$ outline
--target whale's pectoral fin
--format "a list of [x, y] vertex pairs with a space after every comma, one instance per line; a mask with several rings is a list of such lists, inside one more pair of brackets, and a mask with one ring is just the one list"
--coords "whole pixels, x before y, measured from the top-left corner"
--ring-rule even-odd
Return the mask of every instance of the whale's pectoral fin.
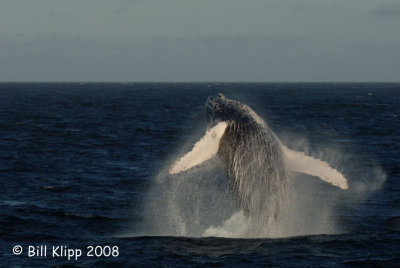
[[193, 149], [176, 162], [174, 164], [169, 171], [170, 174], [176, 174], [191, 168], [200, 164], [210, 159], [216, 155], [218, 151], [221, 138], [223, 135], [228, 124], [225, 122], [221, 122], [206, 131], [206, 134], [194, 145]]
[[317, 159], [308, 156], [301, 152], [293, 151], [282, 145], [282, 150], [286, 159], [287, 166], [291, 171], [296, 172], [303, 173], [318, 177], [324, 181], [329, 183], [342, 189], [348, 189], [347, 179], [338, 171], [329, 166], [327, 162]]

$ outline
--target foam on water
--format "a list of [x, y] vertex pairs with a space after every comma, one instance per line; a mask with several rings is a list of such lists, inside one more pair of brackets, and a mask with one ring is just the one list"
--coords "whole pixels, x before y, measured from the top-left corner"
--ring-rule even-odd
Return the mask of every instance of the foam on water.
[[217, 227], [212, 226], [206, 229], [202, 236], [207, 237], [217, 237], [236, 238], [247, 237], [248, 233], [249, 222], [249, 218], [244, 215], [243, 211], [238, 211], [240, 212], [236, 212], [227, 220], [220, 226], [215, 226]]

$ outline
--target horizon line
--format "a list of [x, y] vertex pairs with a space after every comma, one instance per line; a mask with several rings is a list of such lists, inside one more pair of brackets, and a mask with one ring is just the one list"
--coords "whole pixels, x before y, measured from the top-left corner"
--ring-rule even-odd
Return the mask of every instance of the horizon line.
[[197, 83], [201, 84], [208, 83], [232, 83], [230, 84], [239, 83], [288, 83], [286, 84], [295, 83], [309, 83], [307, 84], [314, 83], [360, 83], [358, 84], [365, 83], [400, 83], [400, 79], [399, 81], [285, 81], [228, 81], [98, 81], [80, 80], [82, 81], [76, 80], [70, 81], [0, 81], [0, 83], [121, 83], [125, 84], [134, 83]]

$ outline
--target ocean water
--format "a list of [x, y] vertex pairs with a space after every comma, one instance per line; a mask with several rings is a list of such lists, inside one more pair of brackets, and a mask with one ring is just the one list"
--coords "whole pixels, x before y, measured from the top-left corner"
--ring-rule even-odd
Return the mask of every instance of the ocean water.
[[[57, 266], [80, 267], [176, 267], [207, 266], [246, 267], [250, 266], [293, 267], [400, 267], [400, 83], [117, 83], [0, 83], [0, 267], [50, 267]], [[219, 92], [247, 104], [262, 117], [283, 143], [290, 147], [326, 161], [345, 175], [349, 183], [349, 190], [343, 191], [312, 177], [298, 174], [291, 177], [291, 202], [286, 209], [290, 219], [277, 235], [248, 238], [240, 231], [245, 221], [235, 210], [227, 185], [227, 180], [217, 160], [177, 177], [168, 176], [167, 169], [202, 136], [207, 126], [204, 104], [208, 96]], [[29, 256], [29, 246], [37, 247], [41, 245], [82, 249], [82, 257], [69, 259], [65, 256], [52, 256], [49, 248], [47, 256]], [[98, 247], [97, 255], [87, 256], [89, 246]], [[22, 246], [22, 254], [15, 255], [12, 248], [17, 245]], [[114, 255], [105, 256], [114, 245], [118, 247]]]

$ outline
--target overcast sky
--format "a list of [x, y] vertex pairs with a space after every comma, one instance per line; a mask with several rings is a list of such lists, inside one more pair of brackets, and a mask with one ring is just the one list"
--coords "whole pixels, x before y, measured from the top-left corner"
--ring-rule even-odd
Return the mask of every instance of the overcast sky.
[[357, 81], [400, 81], [400, 0], [394, 0], [112, 0], [0, 0], [0, 81], [233, 81], [298, 82]]

